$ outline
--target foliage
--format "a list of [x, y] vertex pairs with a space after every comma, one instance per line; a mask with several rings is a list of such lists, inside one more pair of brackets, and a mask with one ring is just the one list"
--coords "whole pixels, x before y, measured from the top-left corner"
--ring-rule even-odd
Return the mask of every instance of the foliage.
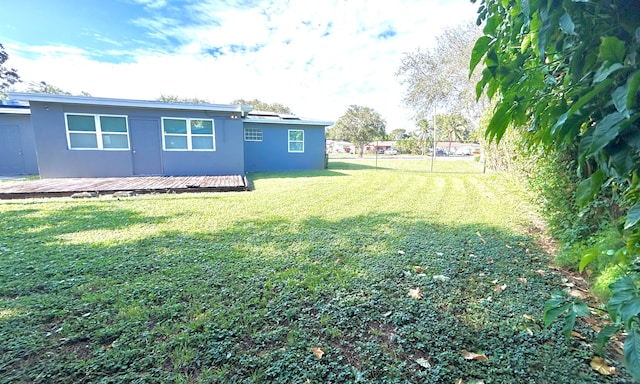
[[5, 64], [9, 57], [4, 47], [0, 42], [0, 96], [6, 97], [6, 90], [12, 85], [20, 82], [20, 78], [18, 74], [16, 69], [12, 68], [6, 68]]
[[[523, 212], [522, 189], [505, 181], [501, 174], [428, 174], [426, 161], [379, 160], [377, 170], [372, 160], [331, 161], [326, 171], [252, 174], [254, 189], [251, 193], [146, 195], [118, 200], [108, 196], [82, 201], [64, 198], [1, 202], [0, 207], [0, 338], [0, 382], [22, 383], [71, 382], [276, 382], [448, 383], [459, 381], [538, 383], [550, 382], [613, 383], [629, 380], [623, 369], [616, 377], [604, 377], [589, 367], [590, 344], [575, 342], [571, 346], [557, 342], [563, 337], [561, 327], [542, 328], [543, 294], [561, 282], [525, 229], [531, 224]], [[464, 172], [473, 162], [442, 161], [442, 165]], [[596, 337], [589, 325], [578, 320], [575, 327], [586, 337]], [[406, 295], [417, 287], [423, 295], [418, 300]]]
[[28, 89], [27, 87], [27, 92], [46, 94], [55, 94], [68, 95], [72, 95], [71, 93], [66, 91], [61, 88], [51, 84], [47, 83], [43, 81], [42, 82], [30, 83]]
[[468, 75], [468, 62], [474, 43], [480, 34], [480, 30], [472, 22], [445, 29], [437, 39], [436, 48], [426, 50], [418, 48], [413, 52], [405, 53], [396, 75], [407, 88], [403, 103], [415, 111], [415, 120], [419, 121], [433, 114], [435, 108], [443, 109], [448, 113], [460, 113], [467, 119], [471, 121], [477, 121], [484, 111], [486, 106], [483, 98], [479, 104], [474, 101], [475, 83], [481, 79], [475, 76], [470, 79]]
[[[483, 0], [480, 5], [478, 23], [484, 23], [484, 35], [477, 40], [470, 59], [471, 73], [481, 61], [485, 66], [476, 93], [499, 98], [487, 131], [488, 138], [499, 142], [510, 126], [529, 126], [529, 141], [539, 143], [547, 148], [570, 149], [575, 145], [580, 181], [575, 192], [576, 202], [582, 206], [597, 200], [602, 187], [611, 186], [621, 192], [621, 210], [627, 214], [620, 230], [627, 246], [622, 250], [627, 260], [632, 261], [640, 254], [638, 247], [640, 236], [640, 156], [638, 92], [640, 84], [640, 65], [638, 61], [640, 50], [640, 5], [637, 1], [595, 2], [560, 0], [515, 1]], [[627, 362], [640, 360], [639, 350], [629, 345], [640, 330], [640, 323], [631, 322], [623, 324], [629, 335], [624, 355]], [[634, 377], [640, 381], [640, 365], [635, 365]], [[612, 283], [612, 299], [620, 286]]]
[[261, 111], [266, 111], [284, 114], [293, 114], [290, 108], [280, 103], [268, 103], [261, 101], [257, 99], [249, 100], [241, 99], [237, 99], [232, 102], [232, 104], [250, 105], [254, 110]]
[[209, 100], [196, 97], [182, 97], [175, 95], [168, 95], [162, 94], [158, 99], [158, 101], [173, 103], [182, 103], [205, 104], [210, 104]]
[[377, 139], [383, 139], [385, 136], [386, 123], [379, 113], [371, 108], [355, 105], [350, 105], [344, 115], [340, 117], [333, 127], [327, 132], [330, 138], [346, 140], [354, 144], [358, 150], [360, 157], [363, 156], [365, 145]]

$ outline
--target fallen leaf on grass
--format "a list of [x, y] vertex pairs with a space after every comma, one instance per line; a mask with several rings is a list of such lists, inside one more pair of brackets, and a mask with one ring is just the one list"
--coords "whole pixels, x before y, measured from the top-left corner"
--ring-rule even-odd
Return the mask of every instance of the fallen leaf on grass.
[[324, 352], [321, 347], [313, 347], [309, 349], [317, 359], [322, 359]]
[[615, 375], [616, 371], [615, 367], [608, 366], [602, 358], [598, 357], [595, 357], [591, 360], [590, 365], [594, 370], [603, 375]]
[[534, 321], [534, 318], [530, 315], [526, 314], [522, 316], [524, 318], [531, 321]]
[[505, 247], [509, 249], [510, 249], [514, 248], [508, 244], [505, 244]]
[[487, 243], [487, 242], [482, 236], [479, 231], [477, 232], [476, 233], [476, 234], [479, 238], [482, 243]]
[[400, 255], [405, 255], [405, 252], [401, 250], [399, 250], [398, 253]]
[[584, 299], [586, 296], [584, 293], [576, 289], [569, 289], [567, 293], [568, 296]]
[[488, 258], [486, 262], [490, 264], [494, 263], [494, 259], [492, 258]]
[[527, 284], [528, 282], [529, 281], [525, 278], [519, 278], [518, 281], [523, 284]]
[[494, 291], [497, 292], [501, 292], [505, 290], [507, 286], [508, 285], [504, 284], [502, 285], [497, 285], [494, 287]]
[[575, 337], [581, 340], [587, 340], [587, 338], [581, 334], [575, 331], [571, 331], [571, 336]]
[[415, 266], [413, 267], [415, 272], [417, 273], [421, 273], [423, 272], [423, 268], [420, 266]]
[[409, 290], [408, 295], [409, 296], [417, 300], [423, 297], [423, 295], [419, 287], [412, 289]]
[[468, 360], [489, 361], [489, 358], [484, 354], [478, 354], [464, 350], [460, 353], [462, 353], [464, 360]]
[[442, 275], [434, 275], [433, 278], [434, 280], [443, 281], [443, 282], [446, 281], [450, 280], [450, 278], [446, 276]]
[[541, 269], [537, 269], [539, 270], [535, 270], [537, 271], [535, 272], [541, 276], [545, 276], [546, 273], [547, 272]]
[[337, 258], [335, 261], [335, 264], [338, 264], [342, 262], [341, 258]]
[[417, 363], [421, 366], [427, 369], [431, 369], [432, 367], [428, 360], [427, 360], [423, 358], [420, 358], [416, 360], [416, 364]]

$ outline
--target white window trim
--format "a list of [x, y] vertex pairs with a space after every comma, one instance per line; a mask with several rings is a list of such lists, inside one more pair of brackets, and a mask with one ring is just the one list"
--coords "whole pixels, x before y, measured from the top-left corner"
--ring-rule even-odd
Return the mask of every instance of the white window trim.
[[[245, 141], [254, 142], [262, 142], [263, 140], [263, 132], [262, 128], [250, 127], [244, 127], [244, 139]], [[250, 129], [255, 131], [253, 132], [258, 132], [259, 130], [260, 135], [260, 139], [248, 139], [247, 136], [247, 129]]]
[[[216, 151], [216, 136], [215, 123], [213, 119], [199, 118], [171, 117], [162, 117], [161, 120], [162, 142], [162, 146], [164, 151], [188, 151], [207, 152], [211, 152]], [[187, 132], [186, 134], [169, 134], [165, 133], [164, 126], [164, 120], [183, 120], [186, 122]], [[191, 121], [195, 120], [210, 121], [212, 124], [212, 134], [191, 134]], [[180, 149], [166, 148], [166, 144], [165, 137], [168, 136], [186, 136], [187, 140], [187, 149]], [[212, 137], [213, 145], [213, 149], [192, 149], [192, 137]]]
[[[304, 153], [304, 138], [305, 134], [303, 129], [289, 129], [287, 134], [288, 142], [288, 152], [291, 153]], [[302, 141], [291, 141], [290, 137], [290, 133], [294, 131], [301, 131], [303, 135]], [[302, 150], [291, 150], [291, 143], [302, 143]]]
[[[66, 112], [64, 115], [66, 135], [68, 147], [69, 150], [76, 150], [85, 151], [89, 150], [120, 151], [129, 151], [131, 146], [130, 142], [128, 122], [128, 115], [99, 114], [81, 113]], [[125, 122], [126, 132], [104, 132], [104, 134], [126, 135], [127, 139], [127, 148], [104, 148], [100, 121], [100, 117], [119, 117], [124, 118]], [[72, 131], [70, 132], [68, 124], [68, 115], [77, 116], [92, 116], [94, 119], [94, 124], [96, 128], [96, 132], [88, 131]], [[71, 144], [70, 133], [85, 134], [96, 134], [97, 148], [71, 148]]]

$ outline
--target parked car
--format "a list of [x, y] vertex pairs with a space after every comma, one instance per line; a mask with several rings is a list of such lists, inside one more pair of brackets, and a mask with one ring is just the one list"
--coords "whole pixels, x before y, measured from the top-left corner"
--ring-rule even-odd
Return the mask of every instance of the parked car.
[[386, 150], [385, 149], [384, 154], [389, 155], [394, 155], [398, 154], [398, 152], [397, 150], [393, 148], [390, 148]]
[[439, 149], [437, 150], [436, 151], [436, 156], [448, 156], [448, 154], [445, 150]]

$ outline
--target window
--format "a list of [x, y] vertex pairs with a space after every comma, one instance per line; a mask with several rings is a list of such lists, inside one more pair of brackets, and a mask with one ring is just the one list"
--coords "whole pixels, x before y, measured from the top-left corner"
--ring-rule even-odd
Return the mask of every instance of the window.
[[244, 137], [245, 141], [262, 141], [263, 139], [263, 133], [261, 128], [253, 128], [245, 127], [244, 130]]
[[215, 137], [213, 120], [202, 119], [176, 118], [162, 118], [163, 134], [163, 142], [164, 150], [176, 150], [211, 151], [215, 151]]
[[79, 114], [65, 114], [68, 144], [68, 149], [88, 149], [111, 150], [129, 150], [129, 141], [127, 121], [127, 116]]
[[304, 130], [288, 130], [288, 152], [304, 152]]

